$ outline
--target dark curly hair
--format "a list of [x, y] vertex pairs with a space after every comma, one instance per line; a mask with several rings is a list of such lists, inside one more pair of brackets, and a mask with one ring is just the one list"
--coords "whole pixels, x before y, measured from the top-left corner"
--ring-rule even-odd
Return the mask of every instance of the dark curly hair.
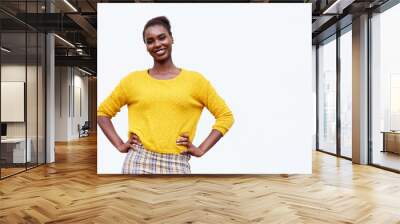
[[144, 33], [145, 35], [145, 30], [149, 27], [156, 25], [160, 25], [164, 27], [172, 37], [171, 27], [170, 23], [167, 17], [163, 16], [159, 16], [151, 19], [145, 24], [143, 31], [143, 41], [146, 42], [145, 40]]

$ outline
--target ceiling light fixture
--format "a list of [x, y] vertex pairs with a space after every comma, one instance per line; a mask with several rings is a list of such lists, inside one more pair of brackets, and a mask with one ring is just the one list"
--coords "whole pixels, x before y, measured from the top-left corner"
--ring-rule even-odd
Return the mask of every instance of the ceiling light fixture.
[[1, 46], [1, 51], [3, 51], [7, 53], [10, 53], [12, 51], [6, 48], [2, 47]]
[[79, 55], [83, 55], [84, 54], [83, 49], [79, 48], [77, 48], [76, 51]]
[[336, 9], [337, 5], [340, 1], [341, 0], [337, 0], [325, 10], [324, 11], [322, 14], [332, 13], [330, 12], [334, 9]]
[[88, 76], [92, 76], [92, 74], [87, 71], [82, 69], [78, 67], [78, 71], [79, 70], [84, 73], [90, 75]]
[[54, 34], [56, 37], [68, 45], [74, 48], [76, 48], [75, 45], [74, 45], [65, 39], [60, 36], [56, 34]]
[[342, 14], [344, 9], [354, 2], [356, 0], [337, 0], [325, 10], [324, 11], [322, 14]]
[[69, 0], [64, 0], [64, 1], [73, 11], [78, 12], [78, 10], [69, 2], [67, 1]]

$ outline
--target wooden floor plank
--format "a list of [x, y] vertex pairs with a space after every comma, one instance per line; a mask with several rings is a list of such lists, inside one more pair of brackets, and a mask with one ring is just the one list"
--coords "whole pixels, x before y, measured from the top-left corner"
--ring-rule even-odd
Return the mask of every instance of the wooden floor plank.
[[80, 139], [80, 141], [56, 144], [56, 163], [45, 165], [0, 181], [0, 223], [386, 223], [400, 223], [400, 175], [373, 167], [353, 164], [347, 160], [341, 159], [319, 152], [313, 152], [313, 175], [197, 175], [181, 177], [177, 176], [150, 176], [96, 175], [96, 136]]

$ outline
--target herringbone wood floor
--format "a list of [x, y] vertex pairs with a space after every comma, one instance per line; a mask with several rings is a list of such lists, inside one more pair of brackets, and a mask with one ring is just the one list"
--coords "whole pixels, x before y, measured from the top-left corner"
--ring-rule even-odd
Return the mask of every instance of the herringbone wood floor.
[[39, 167], [21, 174], [0, 181], [0, 223], [173, 223], [344, 223], [400, 223], [400, 175], [368, 166], [353, 165], [351, 162], [318, 152], [313, 153], [313, 175], [261, 175], [191, 176], [181, 177], [155, 176], [139, 177], [118, 175], [112, 176], [97, 176], [96, 171], [96, 137], [90, 137], [67, 144], [58, 144], [56, 148], [56, 163]]

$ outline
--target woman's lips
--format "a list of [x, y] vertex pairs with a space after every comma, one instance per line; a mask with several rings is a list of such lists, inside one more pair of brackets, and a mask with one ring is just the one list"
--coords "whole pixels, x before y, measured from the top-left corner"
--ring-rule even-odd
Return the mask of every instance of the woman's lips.
[[164, 54], [166, 51], [166, 49], [160, 49], [155, 51], [154, 52], [154, 53], [160, 56]]

